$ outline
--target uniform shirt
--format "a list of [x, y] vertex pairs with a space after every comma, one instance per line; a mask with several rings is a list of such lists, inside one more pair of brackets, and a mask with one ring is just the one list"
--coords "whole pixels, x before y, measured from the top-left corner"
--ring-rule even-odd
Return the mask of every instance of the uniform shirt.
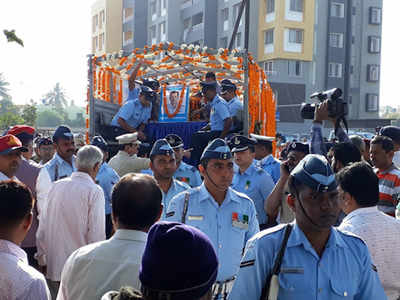
[[111, 125], [114, 126], [121, 127], [118, 122], [118, 119], [121, 118], [125, 120], [130, 127], [137, 128], [140, 124], [145, 123], [150, 119], [151, 113], [152, 105], [147, 106], [143, 106], [139, 99], [137, 98], [132, 100], [127, 101], [119, 110], [112, 120]]
[[228, 104], [230, 115], [232, 117], [236, 116], [238, 112], [238, 111], [243, 109], [243, 104], [236, 95], [235, 97], [231, 99], [231, 100], [227, 102]]
[[399, 253], [400, 245], [400, 221], [381, 212], [375, 207], [360, 208], [353, 211], [346, 216], [339, 227], [340, 230], [347, 231], [361, 237], [366, 243], [369, 249], [373, 263], [375, 264], [378, 270], [378, 274], [386, 294], [390, 300], [397, 300], [400, 295], [400, 257]]
[[102, 189], [93, 180], [88, 174], [81, 172], [75, 172], [69, 177], [58, 181], [53, 184], [50, 190], [48, 203], [45, 214], [45, 218], [40, 219], [37, 235], [38, 259], [40, 265], [47, 265], [47, 278], [53, 281], [60, 281], [62, 269], [67, 258], [77, 249], [85, 245], [105, 239], [105, 233], [104, 194]]
[[[246, 242], [255, 234], [259, 231], [259, 224], [256, 217], [256, 211], [253, 202], [245, 195], [236, 191], [231, 188], [227, 190], [226, 196], [221, 206], [212, 197], [203, 183], [200, 187], [193, 188], [189, 190], [189, 203], [185, 220], [187, 224], [196, 227], [209, 237], [216, 251], [219, 262], [217, 281], [225, 281], [235, 276], [239, 268], [241, 258]], [[173, 198], [167, 210], [167, 221], [176, 221], [181, 222], [186, 192], [181, 194]]]
[[181, 182], [173, 178], [171, 185], [167, 193], [165, 193], [161, 188], [162, 195], [163, 211], [162, 215], [161, 220], [166, 220], [166, 212], [170, 202], [172, 198], [180, 193], [189, 189], [191, 187], [186, 184], [187, 183]]
[[140, 89], [138, 88], [134, 88], [131, 90], [129, 90], [127, 100], [126, 98], [126, 102], [129, 101], [137, 99], [139, 97]]
[[140, 173], [144, 169], [148, 169], [150, 165], [150, 159], [146, 158], [137, 157], [137, 155], [129, 156], [127, 152], [120, 150], [108, 163], [110, 167], [114, 169], [119, 176], [121, 177], [128, 173], [134, 172], [135, 173]]
[[261, 160], [257, 162], [258, 166], [265, 170], [266, 172], [270, 174], [274, 182], [274, 184], [276, 184], [280, 177], [280, 164], [279, 160], [275, 159], [271, 154]]
[[140, 290], [139, 272], [142, 257], [145, 247], [147, 238], [147, 234], [143, 232], [134, 230], [126, 230], [118, 229], [110, 239], [85, 246], [77, 250], [70, 256], [65, 264], [62, 274], [61, 283], [58, 295], [56, 300], [77, 300], [100, 299], [102, 295], [111, 290], [119, 290], [121, 286], [130, 286], [136, 289]]
[[394, 156], [392, 161], [397, 168], [400, 168], [400, 151], [396, 151], [395, 153], [394, 151]]
[[[278, 300], [285, 300], [337, 300], [341, 299], [366, 300], [387, 300], [375, 268], [372, 263], [366, 244], [358, 237], [344, 233], [333, 227], [321, 258], [316, 252], [300, 228], [295, 223], [288, 240], [279, 275], [279, 289]], [[238, 275], [228, 299], [233, 300], [259, 300], [268, 275], [272, 270], [277, 255], [283, 239], [285, 226], [281, 225], [259, 233], [248, 242]]]
[[105, 162], [103, 162], [97, 174], [96, 179], [96, 183], [100, 185], [100, 186], [103, 190], [105, 199], [105, 214], [111, 214], [111, 195], [113, 187], [119, 180], [120, 178], [113, 168], [112, 168]]
[[9, 241], [0, 239], [0, 298], [3, 300], [51, 300], [50, 293], [43, 275], [32, 267], [28, 265], [27, 254], [17, 245]]
[[210, 125], [211, 131], [222, 131], [224, 127], [224, 120], [230, 117], [230, 114], [228, 105], [226, 101], [217, 95], [216, 95], [212, 101], [211, 104], [210, 121]]
[[51, 181], [53, 182], [63, 178], [68, 177], [74, 172], [76, 171], [75, 162], [75, 156], [72, 157], [72, 165], [67, 162], [58, 155], [58, 153], [55, 153], [54, 157], [48, 162], [44, 165], [44, 169], [45, 167], [49, 173]]
[[232, 183], [232, 188], [237, 191], [246, 194], [254, 202], [257, 214], [257, 217], [259, 224], [267, 224], [267, 217], [266, 213], [264, 209], [264, 203], [267, 198], [275, 186], [271, 177], [267, 172], [253, 164], [251, 164], [243, 174], [239, 170], [235, 171]]
[[400, 192], [400, 171], [393, 163], [392, 166], [386, 170], [382, 172], [376, 169], [376, 174], [379, 179], [379, 198], [378, 208], [382, 211], [386, 213], [393, 214], [394, 216], [395, 209], [399, 202]]

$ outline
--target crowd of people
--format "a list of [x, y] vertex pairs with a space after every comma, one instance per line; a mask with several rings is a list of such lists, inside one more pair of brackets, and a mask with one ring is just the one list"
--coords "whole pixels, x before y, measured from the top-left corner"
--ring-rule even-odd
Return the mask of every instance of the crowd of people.
[[[234, 130], [233, 116], [227, 102], [218, 93], [234, 98], [235, 87], [226, 81], [220, 86], [212, 80], [201, 85], [210, 110], [210, 126], [193, 136], [194, 150], [189, 152], [179, 134], [169, 134], [155, 141], [147, 157], [138, 157], [139, 148], [145, 137], [143, 115], [150, 116], [152, 108], [147, 98], [151, 88], [147, 86], [137, 92], [128, 109], [123, 106], [114, 119], [116, 139], [120, 150], [111, 158], [109, 146], [102, 136], [94, 136], [88, 145], [76, 139], [68, 126], [59, 126], [51, 137], [36, 137], [35, 128], [20, 124], [9, 129], [0, 139], [0, 299], [56, 299], [60, 300], [113, 299], [180, 300], [241, 299], [385, 299], [400, 300], [400, 255], [396, 252], [400, 247], [400, 206], [400, 127], [385, 126], [370, 142], [354, 135], [349, 137], [340, 126], [336, 132], [337, 141], [326, 141], [322, 134], [322, 122], [337, 122], [329, 117], [326, 101], [317, 108], [311, 130], [310, 144], [291, 142], [275, 157], [275, 138], [252, 134], [246, 136]], [[146, 112], [134, 111], [147, 100]], [[184, 162], [190, 155], [194, 156], [194, 166]], [[130, 123], [131, 116], [137, 123]]]

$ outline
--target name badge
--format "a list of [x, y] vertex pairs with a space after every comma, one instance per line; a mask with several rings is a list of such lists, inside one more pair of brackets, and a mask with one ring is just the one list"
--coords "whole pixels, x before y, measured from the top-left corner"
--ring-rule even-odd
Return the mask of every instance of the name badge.
[[204, 217], [203, 216], [199, 216], [189, 215], [188, 218], [189, 221], [203, 221]]
[[304, 274], [304, 268], [296, 267], [282, 267], [280, 270], [281, 273], [292, 274]]
[[238, 228], [246, 230], [248, 230], [248, 223], [249, 219], [248, 215], [242, 214], [235, 212], [233, 212], [232, 215], [232, 226]]

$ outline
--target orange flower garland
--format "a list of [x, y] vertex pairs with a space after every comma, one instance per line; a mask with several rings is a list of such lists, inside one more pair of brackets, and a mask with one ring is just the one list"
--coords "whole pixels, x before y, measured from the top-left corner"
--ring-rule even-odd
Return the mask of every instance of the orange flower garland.
[[182, 90], [180, 94], [180, 97], [177, 108], [176, 108], [174, 113], [171, 114], [168, 109], [167, 101], [166, 96], [166, 85], [163, 86], [163, 102], [164, 110], [168, 117], [170, 118], [174, 118], [179, 112], [183, 103], [184, 95], [186, 91], [186, 84], [183, 84]]

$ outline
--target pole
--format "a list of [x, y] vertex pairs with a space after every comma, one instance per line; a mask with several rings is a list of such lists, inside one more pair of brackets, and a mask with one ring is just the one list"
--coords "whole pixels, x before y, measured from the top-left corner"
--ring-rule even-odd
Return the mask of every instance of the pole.
[[249, 2], [249, 0], [243, 0], [240, 7], [237, 18], [235, 22], [234, 28], [232, 34], [228, 49], [231, 51], [233, 47], [236, 35], [237, 35], [237, 33], [240, 22], [243, 13], [244, 7], [245, 9], [246, 2]]
[[89, 95], [89, 135], [94, 137], [95, 133], [95, 125], [94, 106], [95, 104], [93, 92], [93, 65], [92, 63], [93, 55], [88, 55], [88, 75]]
[[243, 122], [244, 124], [243, 128], [244, 132], [244, 135], [249, 135], [249, 90], [248, 86], [249, 80], [249, 70], [248, 63], [249, 65], [248, 57], [249, 37], [250, 15], [250, 1], [246, 1], [246, 5], [245, 26], [245, 44], [243, 56], [244, 79], [244, 88], [245, 86], [244, 93], [244, 118]]
[[246, 5], [245, 25], [245, 44], [244, 46], [246, 51], [248, 52], [249, 46], [249, 36], [250, 18], [250, 2], [251, 1], [247, 0]]

